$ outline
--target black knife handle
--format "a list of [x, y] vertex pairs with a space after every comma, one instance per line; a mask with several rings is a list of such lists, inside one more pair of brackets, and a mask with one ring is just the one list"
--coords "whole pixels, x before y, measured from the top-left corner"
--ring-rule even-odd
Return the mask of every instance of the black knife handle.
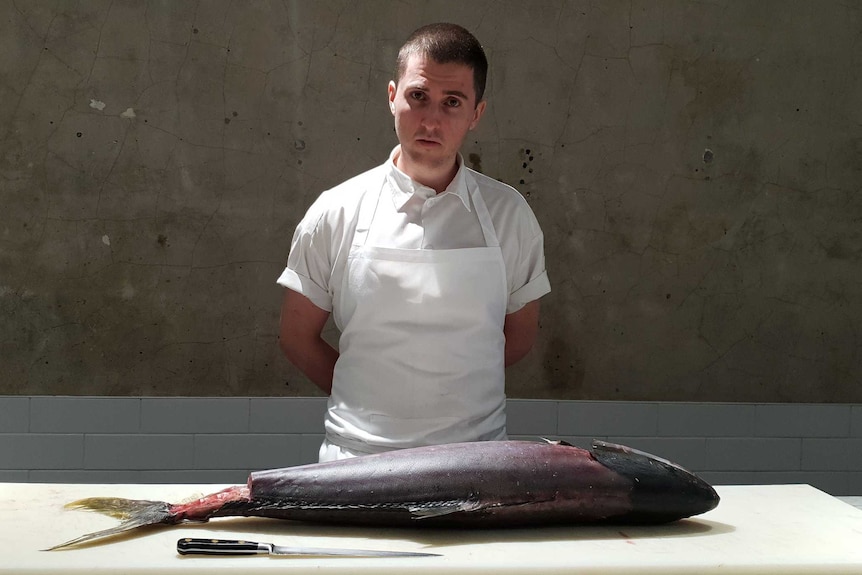
[[267, 545], [249, 541], [195, 538], [185, 538], [177, 540], [177, 552], [182, 555], [192, 554], [215, 555], [249, 555], [268, 554], [270, 550]]

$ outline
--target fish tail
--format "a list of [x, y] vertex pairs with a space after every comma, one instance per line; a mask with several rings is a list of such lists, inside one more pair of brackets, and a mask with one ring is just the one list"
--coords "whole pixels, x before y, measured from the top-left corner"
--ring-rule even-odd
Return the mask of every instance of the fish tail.
[[86, 510], [99, 513], [119, 519], [126, 520], [143, 513], [151, 513], [156, 509], [162, 507], [169, 507], [169, 504], [160, 501], [140, 500], [135, 500], [112, 497], [93, 497], [73, 501], [64, 505], [64, 509], [77, 510]]
[[50, 548], [45, 551], [56, 550], [115, 535], [150, 525], [172, 525], [187, 521], [207, 522], [210, 517], [216, 516], [220, 510], [248, 501], [250, 489], [246, 486], [233, 486], [218, 492], [185, 503], [173, 504], [161, 501], [137, 500], [109, 497], [97, 497], [78, 500], [65, 505], [65, 509], [94, 511], [124, 521], [115, 527], [83, 535]]
[[92, 511], [123, 520], [121, 524], [112, 528], [86, 534], [45, 550], [50, 551], [64, 548], [94, 540], [115, 535], [145, 526], [159, 524], [170, 524], [178, 522], [176, 515], [171, 512], [171, 504], [160, 501], [135, 500], [105, 497], [96, 497], [74, 501], [65, 505], [65, 509], [84, 510]]

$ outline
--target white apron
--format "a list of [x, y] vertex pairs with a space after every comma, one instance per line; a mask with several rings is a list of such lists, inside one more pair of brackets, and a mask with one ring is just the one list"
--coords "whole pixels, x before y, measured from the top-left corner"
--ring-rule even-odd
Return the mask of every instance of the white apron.
[[319, 454], [322, 460], [416, 446], [464, 441], [505, 439], [504, 340], [503, 329], [508, 293], [503, 257], [489, 212], [475, 184], [469, 183], [469, 195], [485, 239], [486, 247], [442, 250], [400, 249], [365, 245], [380, 197], [386, 195], [379, 190], [368, 190], [363, 199], [341, 289], [332, 316], [342, 333], [325, 423], [326, 439]]

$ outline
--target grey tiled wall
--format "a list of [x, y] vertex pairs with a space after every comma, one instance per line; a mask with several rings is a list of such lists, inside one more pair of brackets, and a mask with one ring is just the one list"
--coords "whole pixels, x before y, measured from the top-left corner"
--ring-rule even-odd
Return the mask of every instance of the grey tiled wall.
[[[243, 483], [251, 470], [314, 462], [322, 436], [324, 398], [153, 398], [41, 397], [0, 397], [0, 481], [29, 482], [148, 483], [152, 482]], [[834, 495], [862, 495], [862, 405], [778, 404], [717, 404], [527, 400], [508, 401], [509, 434], [514, 438], [561, 438], [586, 448], [594, 437], [624, 444], [676, 461], [715, 484], [761, 483], [808, 483]]]

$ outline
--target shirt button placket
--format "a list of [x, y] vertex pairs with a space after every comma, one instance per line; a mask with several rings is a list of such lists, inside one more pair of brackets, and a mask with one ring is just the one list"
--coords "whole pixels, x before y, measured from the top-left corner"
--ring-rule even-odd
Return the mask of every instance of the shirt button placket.
[[423, 239], [423, 249], [427, 249], [429, 250], [433, 249], [433, 245], [424, 243], [426, 242], [426, 217], [428, 213], [436, 202], [434, 197], [428, 199], [423, 203], [422, 210], [422, 217]]

